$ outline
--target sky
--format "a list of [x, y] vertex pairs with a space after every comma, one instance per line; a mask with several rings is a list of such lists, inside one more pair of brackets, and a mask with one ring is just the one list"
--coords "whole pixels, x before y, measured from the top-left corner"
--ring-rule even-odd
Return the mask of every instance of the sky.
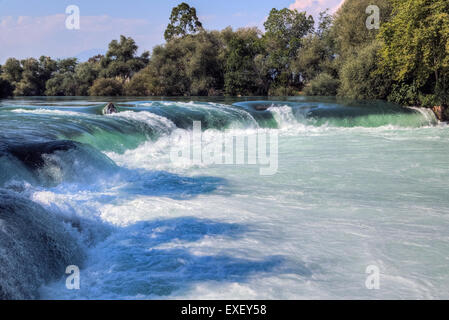
[[[163, 34], [168, 22], [171, 10], [175, 6], [179, 4], [182, 0], [67, 0], [0, 0], [0, 64], [4, 63], [8, 57], [24, 58], [45, 55], [55, 58], [76, 57], [82, 60], [99, 53], [104, 53], [107, 49], [108, 43], [113, 39], [118, 39], [121, 34], [132, 37], [139, 47], [139, 51], [150, 50], [155, 46], [164, 43]], [[222, 29], [228, 26], [235, 28], [256, 26], [263, 30], [263, 24], [272, 8], [282, 9], [286, 7], [307, 12], [315, 16], [320, 12], [328, 8], [333, 12], [338, 8], [343, 0], [228, 0], [224, 1], [210, 0], [183, 0], [198, 10], [197, 14], [204, 27], [209, 30], [216, 29]], [[80, 30], [70, 30], [66, 28], [66, 8], [70, 5], [77, 5], [80, 10]]]

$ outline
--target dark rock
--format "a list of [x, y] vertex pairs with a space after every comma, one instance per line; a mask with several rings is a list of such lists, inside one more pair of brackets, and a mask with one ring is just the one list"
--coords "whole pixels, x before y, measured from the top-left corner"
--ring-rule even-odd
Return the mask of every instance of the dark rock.
[[118, 113], [118, 111], [114, 104], [111, 102], [109, 103], [104, 107], [102, 111], [103, 115]]
[[0, 300], [18, 300], [39, 298], [39, 287], [45, 283], [59, 279], [65, 275], [66, 266], [75, 265], [82, 267], [82, 263], [86, 256], [71, 229], [56, 215], [34, 202], [16, 193], [0, 189], [0, 219], [1, 223], [0, 234]]
[[432, 109], [439, 121], [443, 121], [445, 122], [449, 121], [449, 108], [445, 106], [433, 106]]
[[265, 105], [256, 105], [255, 107], [254, 105], [254, 109], [258, 111], [265, 111], [271, 106]]
[[79, 148], [76, 142], [65, 140], [59, 140], [61, 141], [56, 141], [40, 143], [26, 144], [12, 146], [8, 146], [5, 151], [12, 155], [19, 160], [26, 166], [31, 169], [37, 169], [43, 166], [45, 162], [44, 155], [52, 154], [58, 151], [66, 151]]

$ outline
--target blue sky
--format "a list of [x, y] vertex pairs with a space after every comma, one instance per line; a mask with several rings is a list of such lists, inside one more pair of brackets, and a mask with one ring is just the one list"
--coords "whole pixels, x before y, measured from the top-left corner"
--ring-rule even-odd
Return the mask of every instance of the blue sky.
[[[163, 33], [168, 22], [171, 9], [183, 0], [128, 0], [124, 1], [100, 0], [0, 0], [0, 63], [4, 63], [7, 58], [13, 56], [18, 58], [35, 57], [42, 55], [48, 55], [56, 58], [73, 56], [86, 57], [103, 52], [107, 49], [107, 45], [112, 39], [116, 39], [122, 34], [133, 37], [139, 46], [140, 51], [152, 49], [155, 45], [163, 43]], [[261, 28], [271, 8], [295, 8], [301, 11], [305, 10], [315, 15], [326, 8], [336, 9], [342, 0], [228, 0], [224, 1], [200, 0], [187, 0], [189, 4], [197, 8], [198, 15], [206, 29], [220, 29], [230, 26], [234, 28], [257, 26]], [[65, 10], [68, 5], [76, 5], [80, 8], [81, 22], [79, 30], [68, 30], [65, 26], [66, 15]]]

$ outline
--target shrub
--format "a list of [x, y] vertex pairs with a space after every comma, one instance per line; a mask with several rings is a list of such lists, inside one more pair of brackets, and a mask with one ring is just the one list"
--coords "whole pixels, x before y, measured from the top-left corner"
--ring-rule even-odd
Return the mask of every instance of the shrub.
[[339, 89], [339, 95], [345, 97], [353, 99], [385, 99], [387, 96], [390, 89], [390, 84], [389, 77], [384, 75], [379, 70], [379, 60], [378, 56], [381, 46], [379, 43], [375, 42], [361, 49], [360, 51], [351, 58], [349, 58], [344, 62], [340, 72], [341, 87]]
[[306, 86], [304, 90], [304, 94], [311, 96], [333, 96], [337, 94], [338, 87], [340, 82], [327, 73], [321, 73]]
[[74, 76], [74, 72], [65, 72], [67, 73], [57, 74], [46, 82], [46, 89], [45, 94], [48, 96], [75, 96], [78, 85]]
[[418, 100], [419, 98], [419, 102], [420, 106], [426, 107], [430, 107], [437, 106], [441, 104], [437, 96], [433, 94], [425, 94], [427, 95], [420, 94]]
[[125, 83], [124, 88], [124, 92], [126, 96], [149, 96], [151, 95], [148, 89], [148, 85], [145, 74], [139, 72], [129, 81]]
[[123, 86], [121, 82], [115, 79], [109, 78], [101, 78], [96, 80], [95, 80], [92, 86], [89, 90], [89, 95], [94, 96], [117, 96], [122, 95], [123, 91]]
[[402, 105], [413, 106], [419, 105], [419, 98], [418, 89], [415, 83], [411, 84], [401, 83], [396, 83], [391, 87], [391, 92], [388, 97], [389, 101]]

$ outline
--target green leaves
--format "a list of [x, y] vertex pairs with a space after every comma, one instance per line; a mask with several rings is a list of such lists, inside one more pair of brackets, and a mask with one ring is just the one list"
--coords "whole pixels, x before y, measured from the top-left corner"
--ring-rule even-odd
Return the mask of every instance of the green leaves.
[[95, 81], [92, 86], [89, 90], [89, 94], [92, 96], [119, 96], [123, 94], [123, 86], [121, 82], [115, 79], [107, 78], [100, 78], [96, 80]]
[[241, 29], [236, 32], [233, 32], [227, 44], [227, 57], [225, 67], [225, 90], [226, 94], [234, 96], [240, 95], [244, 96], [248, 96], [256, 94], [267, 94], [264, 91], [263, 79], [259, 78], [258, 66], [256, 60], [256, 56], [263, 53], [263, 49], [261, 45], [260, 32], [255, 28]]
[[134, 74], [146, 66], [149, 61], [149, 52], [145, 51], [139, 58], [136, 54], [138, 47], [132, 38], [121, 35], [120, 37], [120, 41], [114, 40], [110, 42], [108, 51], [104, 57], [99, 60], [102, 68], [100, 75], [101, 77], [112, 78], [116, 77], [120, 78], [124, 81], [131, 78]]
[[374, 29], [370, 30], [366, 27], [366, 20], [368, 16], [366, 13], [366, 8], [370, 5], [375, 5], [379, 7], [380, 11], [380, 26], [384, 25], [390, 19], [391, 11], [391, 7], [390, 0], [346, 0], [335, 15], [334, 26], [332, 32], [337, 45], [337, 54], [344, 59], [352, 55], [357, 52], [359, 48], [363, 47], [375, 40], [379, 30]]
[[314, 27], [314, 20], [312, 16], [307, 16], [306, 12], [300, 12], [286, 8], [279, 10], [273, 8], [264, 25], [266, 32], [263, 37], [263, 42], [267, 52], [267, 58], [270, 69], [271, 76], [277, 86], [286, 87], [297, 84], [295, 78], [290, 69], [292, 62], [296, 56], [302, 44], [302, 40], [305, 36], [313, 31]]
[[170, 18], [170, 22], [167, 27], [164, 35], [166, 42], [176, 38], [181, 38], [189, 34], [194, 34], [202, 30], [202, 25], [198, 18], [196, 14], [196, 9], [183, 2], [178, 6], [173, 8]]
[[391, 21], [383, 25], [379, 37], [385, 44], [382, 51], [382, 64], [384, 69], [389, 71], [394, 80], [405, 84], [415, 84], [419, 93], [427, 94], [436, 92], [441, 98], [441, 103], [447, 104], [449, 101], [440, 94], [446, 91], [437, 88], [447, 88], [449, 79], [449, 2], [445, 0], [417, 0], [413, 1], [399, 0], [393, 0], [393, 17]]

